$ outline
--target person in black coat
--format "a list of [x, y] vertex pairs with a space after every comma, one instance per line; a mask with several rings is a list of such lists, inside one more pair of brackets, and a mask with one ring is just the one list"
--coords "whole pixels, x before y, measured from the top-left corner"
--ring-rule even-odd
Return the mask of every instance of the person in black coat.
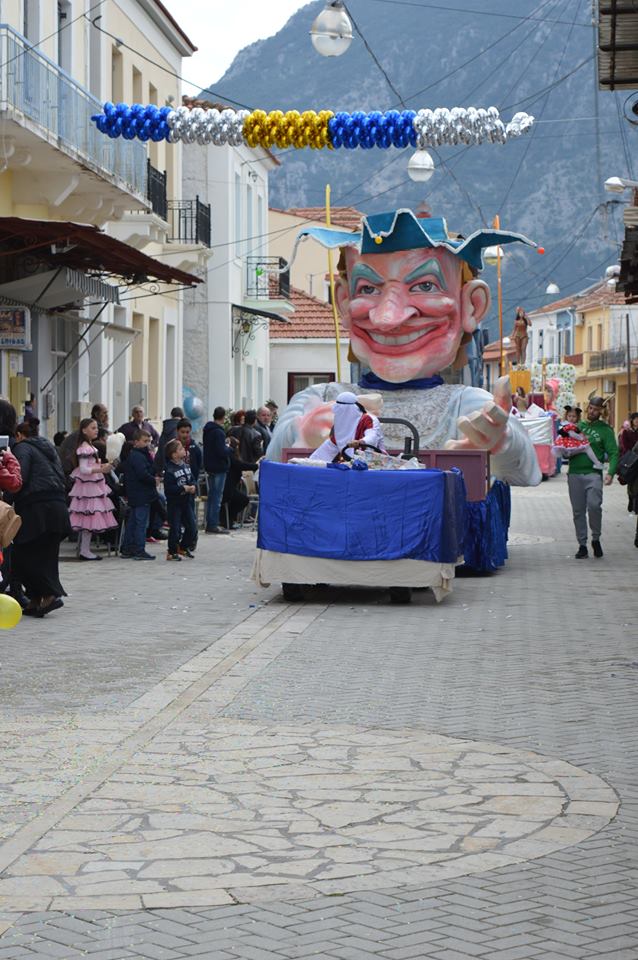
[[206, 532], [211, 534], [228, 533], [220, 524], [220, 510], [225, 483], [230, 466], [230, 451], [227, 445], [224, 424], [226, 412], [222, 406], [214, 409], [213, 419], [205, 425], [203, 432], [203, 452], [204, 466], [208, 479], [208, 492], [206, 516]]
[[230, 468], [226, 480], [223, 496], [222, 503], [228, 504], [228, 521], [231, 529], [235, 526], [240, 515], [250, 502], [249, 498], [240, 488], [243, 472], [248, 471], [256, 472], [259, 463], [244, 461], [239, 458], [239, 441], [232, 436], [229, 441], [231, 452]]
[[133, 447], [124, 461], [123, 472], [126, 493], [129, 509], [124, 536], [121, 548], [121, 555], [127, 558], [145, 560], [156, 558], [145, 551], [145, 542], [151, 505], [158, 497], [156, 476], [151, 455], [149, 449], [151, 441], [150, 432], [140, 428], [133, 436]]
[[62, 606], [65, 593], [59, 578], [59, 545], [71, 532], [67, 503], [64, 473], [55, 447], [46, 438], [30, 435], [30, 425], [26, 422], [18, 427], [13, 452], [20, 465], [23, 486], [13, 497], [14, 508], [22, 519], [22, 525], [15, 538], [12, 549], [12, 593], [19, 592], [21, 586], [30, 601], [23, 612], [27, 615], [41, 617]]

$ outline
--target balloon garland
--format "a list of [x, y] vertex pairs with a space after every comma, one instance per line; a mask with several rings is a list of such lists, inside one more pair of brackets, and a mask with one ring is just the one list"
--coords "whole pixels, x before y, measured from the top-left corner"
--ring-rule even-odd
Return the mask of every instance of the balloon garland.
[[517, 113], [507, 125], [501, 119], [497, 108], [444, 108], [397, 111], [348, 112], [316, 111], [276, 111], [189, 108], [134, 104], [105, 102], [102, 114], [91, 116], [98, 130], [113, 139], [117, 138], [190, 143], [258, 147], [338, 149], [404, 148], [462, 144], [503, 143], [530, 131], [535, 119], [526, 113]]

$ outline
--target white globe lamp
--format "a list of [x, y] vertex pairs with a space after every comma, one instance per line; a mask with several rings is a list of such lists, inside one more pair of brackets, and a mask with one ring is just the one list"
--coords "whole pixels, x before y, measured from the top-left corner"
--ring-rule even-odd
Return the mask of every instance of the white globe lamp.
[[546, 295], [556, 295], [560, 293], [560, 289], [556, 283], [550, 282], [547, 287], [545, 291]]
[[417, 150], [411, 157], [408, 164], [408, 174], [411, 179], [416, 182], [425, 182], [429, 180], [433, 174], [435, 168], [433, 158], [427, 150]]
[[342, 55], [348, 50], [353, 38], [352, 24], [347, 14], [342, 0], [328, 0], [324, 9], [318, 16], [313, 23], [310, 31], [312, 43], [316, 51], [324, 57], [337, 57]]

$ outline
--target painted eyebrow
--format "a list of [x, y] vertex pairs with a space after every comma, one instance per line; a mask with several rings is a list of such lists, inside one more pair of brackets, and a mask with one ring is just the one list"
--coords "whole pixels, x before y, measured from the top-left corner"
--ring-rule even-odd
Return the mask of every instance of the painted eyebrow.
[[435, 275], [440, 283], [443, 289], [447, 290], [447, 285], [439, 263], [436, 259], [430, 258], [405, 277], [403, 283], [410, 283], [427, 273], [431, 273]]
[[357, 264], [353, 269], [350, 279], [350, 286], [351, 294], [355, 292], [356, 281], [360, 278], [368, 279], [375, 283], [384, 283], [383, 279], [373, 268], [366, 264]]

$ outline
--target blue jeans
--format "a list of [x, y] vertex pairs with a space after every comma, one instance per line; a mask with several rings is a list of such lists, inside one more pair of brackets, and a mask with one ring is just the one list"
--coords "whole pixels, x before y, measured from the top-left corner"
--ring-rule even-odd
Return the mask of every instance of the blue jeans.
[[191, 550], [195, 547], [197, 540], [197, 527], [195, 514], [194, 501], [192, 495], [186, 495], [176, 499], [171, 498], [167, 500], [168, 517], [170, 526], [168, 540], [168, 553], [173, 555], [178, 552], [179, 547]]
[[150, 503], [142, 506], [130, 507], [121, 548], [121, 552], [136, 556], [145, 552], [145, 547], [146, 533], [149, 521], [150, 509]]
[[208, 473], [208, 492], [206, 514], [206, 529], [210, 530], [219, 526], [219, 518], [222, 499], [227, 473]]

